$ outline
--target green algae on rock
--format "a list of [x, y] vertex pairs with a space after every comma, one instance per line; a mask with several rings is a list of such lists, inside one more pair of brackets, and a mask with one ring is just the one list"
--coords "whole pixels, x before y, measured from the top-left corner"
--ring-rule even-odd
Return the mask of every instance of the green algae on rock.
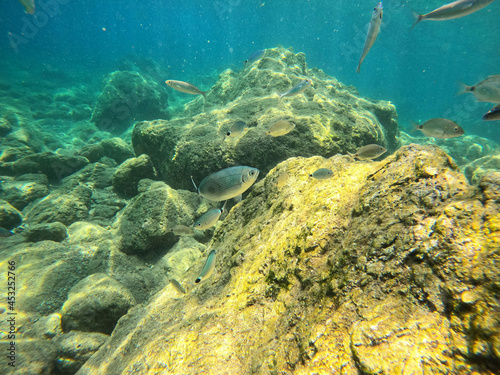
[[[500, 245], [499, 205], [494, 192], [500, 188], [496, 178], [484, 179], [482, 192], [469, 185], [449, 156], [436, 147], [409, 145], [379, 163], [354, 162], [347, 156], [300, 158], [291, 158], [280, 164], [255, 186], [247, 198], [233, 208], [215, 232], [210, 245], [218, 254], [214, 274], [206, 283], [192, 288], [187, 295], [177, 298], [168, 286], [143, 306], [132, 309], [120, 323], [107, 343], [82, 368], [78, 374], [123, 374], [142, 368], [145, 372], [180, 373], [315, 373], [376, 374], [402, 370], [401, 363], [406, 363], [405, 371], [419, 373], [435, 371], [490, 374], [498, 362], [498, 301], [493, 294], [500, 284], [500, 275], [497, 266]], [[323, 181], [312, 180], [307, 176], [319, 167], [333, 170], [334, 178]], [[205, 257], [201, 257], [185, 273], [185, 278], [195, 280]], [[279, 189], [274, 182], [283, 169], [289, 174], [288, 182]], [[464, 291], [473, 291], [475, 297], [463, 299]]]
[[[317, 69], [308, 69], [305, 60], [305, 55], [280, 47], [267, 49], [264, 57], [253, 65], [239, 72], [227, 70], [220, 74], [218, 81], [206, 95], [206, 103], [201, 99], [196, 99], [185, 105], [184, 111], [169, 120], [144, 121], [136, 123], [132, 136], [132, 142], [136, 155], [148, 154], [161, 178], [174, 188], [189, 189], [191, 174], [197, 182], [214, 172], [233, 165], [247, 165], [260, 169], [264, 175], [279, 162], [293, 156], [307, 156], [320, 155], [329, 157], [337, 153], [353, 152], [363, 145], [376, 143], [392, 151], [397, 147], [397, 115], [393, 104], [383, 101], [372, 101], [359, 97], [355, 91]], [[278, 93], [286, 91], [305, 77], [311, 78], [314, 86], [301, 95], [279, 102]], [[293, 132], [278, 138], [268, 137], [265, 133], [272, 124], [281, 119], [292, 121], [296, 126]], [[227, 130], [237, 119], [247, 123], [248, 131], [237, 139], [224, 139]]]

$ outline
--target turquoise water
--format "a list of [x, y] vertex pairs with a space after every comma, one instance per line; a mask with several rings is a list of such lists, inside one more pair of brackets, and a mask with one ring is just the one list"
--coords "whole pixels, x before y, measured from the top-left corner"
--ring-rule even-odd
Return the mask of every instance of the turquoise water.
[[477, 103], [471, 95], [456, 96], [459, 82], [474, 84], [493, 74], [499, 74], [500, 50], [497, 39], [500, 2], [494, 2], [476, 13], [463, 18], [442, 22], [421, 22], [413, 31], [411, 10], [424, 14], [444, 3], [436, 0], [384, 1], [384, 16], [380, 35], [365, 60], [360, 75], [354, 72], [364, 43], [366, 27], [376, 1], [253, 1], [231, 0], [177, 2], [153, 1], [94, 1], [50, 0], [38, 2], [36, 15], [27, 15], [19, 1], [3, 1], [0, 19], [2, 62], [1, 80], [15, 83], [23, 79], [35, 80], [39, 70], [62, 70], [66, 75], [65, 83], [95, 85], [96, 91], [104, 74], [118, 69], [126, 56], [134, 55], [134, 59], [152, 59], [169, 78], [189, 80], [207, 90], [220, 72], [229, 67], [236, 69], [255, 50], [274, 47], [278, 44], [306, 53], [309, 68], [317, 67], [346, 84], [355, 86], [362, 96], [393, 101], [398, 109], [401, 129], [409, 126], [410, 121], [425, 120], [434, 117], [448, 117], [459, 122], [468, 134], [475, 134], [498, 141], [500, 137], [498, 122], [483, 122], [480, 117], [493, 106], [487, 103]]

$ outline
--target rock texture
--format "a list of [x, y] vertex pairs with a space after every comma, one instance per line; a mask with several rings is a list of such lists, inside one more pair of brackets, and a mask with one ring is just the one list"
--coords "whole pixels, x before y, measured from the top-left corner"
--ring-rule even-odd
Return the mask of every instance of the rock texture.
[[[206, 96], [206, 102], [200, 97], [187, 104], [182, 112], [170, 120], [160, 120], [140, 122], [135, 125], [132, 140], [136, 155], [148, 154], [161, 178], [174, 188], [190, 189], [190, 175], [198, 182], [207, 175], [223, 168], [236, 165], [248, 165], [260, 169], [264, 175], [279, 162], [290, 157], [320, 155], [327, 157], [340, 153], [353, 152], [363, 145], [376, 143], [391, 150], [397, 149], [397, 116], [394, 105], [385, 101], [372, 101], [359, 97], [355, 89], [344, 85], [317, 69], [308, 69], [304, 54], [279, 47], [267, 50], [263, 59], [237, 73], [231, 70], [224, 71]], [[282, 119], [286, 119], [296, 124], [295, 129], [287, 135], [275, 138], [265, 134], [274, 123]], [[306, 78], [312, 79], [313, 86], [300, 95], [280, 100], [278, 94], [286, 91]], [[223, 138], [233, 123], [239, 120], [246, 122], [249, 130], [238, 138]]]
[[[330, 158], [292, 158], [280, 164], [253, 188], [249, 196], [233, 208], [216, 231], [208, 250], [177, 280], [189, 286], [189, 293], [181, 298], [169, 284], [146, 305], [136, 307], [121, 319], [106, 347], [102, 347], [77, 374], [178, 373], [259, 373], [266, 374], [319, 373], [370, 374], [393, 373], [494, 373], [500, 364], [498, 299], [495, 294], [500, 284], [500, 274], [498, 270], [500, 233], [499, 178], [484, 178], [480, 189], [470, 186], [451, 158], [437, 147], [408, 145], [381, 162], [354, 162], [348, 157], [337, 156]], [[209, 280], [194, 285], [210, 248], [217, 251], [215, 271]], [[335, 177], [320, 181], [309, 178], [309, 174], [321, 167], [331, 168]], [[291, 176], [283, 187], [276, 187], [276, 180], [284, 170]]]

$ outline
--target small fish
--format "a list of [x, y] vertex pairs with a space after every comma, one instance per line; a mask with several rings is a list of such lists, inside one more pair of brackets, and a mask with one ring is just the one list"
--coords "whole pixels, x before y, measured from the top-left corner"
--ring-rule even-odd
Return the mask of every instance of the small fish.
[[194, 224], [194, 228], [200, 230], [208, 229], [209, 228], [215, 225], [224, 211], [227, 203], [227, 199], [226, 201], [221, 209], [217, 208], [212, 209], [208, 211], [199, 218]]
[[383, 7], [382, 2], [379, 2], [374, 9], [372, 15], [364, 45], [358, 65], [356, 71], [358, 73], [360, 73], [360, 68], [363, 61], [367, 55], [374, 43], [379, 33], [382, 21], [383, 15]]
[[246, 65], [250, 65], [259, 60], [264, 56], [266, 50], [264, 48], [263, 50], [259, 50], [250, 55], [247, 60], [244, 61], [245, 66]]
[[194, 235], [194, 233], [193, 229], [184, 225], [177, 225], [170, 229], [171, 233], [172, 231], [175, 235], [180, 236], [190, 236]]
[[178, 91], [185, 93], [196, 95], [202, 95], [205, 97], [207, 91], [202, 91], [198, 89], [198, 88], [191, 84], [186, 82], [173, 80], [166, 80], [165, 83], [172, 88]]
[[323, 180], [331, 178], [333, 176], [333, 172], [329, 169], [324, 168], [320, 168], [313, 173], [309, 175], [311, 177], [319, 180]]
[[2, 227], [0, 227], [0, 237], [5, 238], [5, 237], [9, 237], [13, 235], [15, 234], [13, 233], [7, 229], [6, 229]]
[[286, 171], [282, 171], [278, 176], [275, 182], [276, 186], [279, 188], [280, 188], [285, 185], [288, 180], [290, 176], [289, 175]]
[[25, 12], [29, 14], [34, 14], [35, 12], [35, 5], [34, 0], [20, 0], [20, 2], [25, 8]]
[[371, 144], [362, 147], [357, 150], [355, 154], [350, 154], [354, 157], [359, 160], [371, 160], [376, 158], [387, 152], [387, 149], [381, 146], [375, 144]]
[[206, 261], [204, 266], [199, 276], [195, 281], [195, 283], [198, 283], [208, 278], [212, 273], [215, 267], [215, 254], [216, 256], [215, 250], [212, 250], [209, 254]]
[[417, 124], [413, 124], [412, 132], [419, 130], [426, 136], [429, 137], [439, 138], [443, 139], [456, 137], [460, 136], [464, 134], [464, 130], [456, 123], [448, 119], [440, 118], [435, 118], [428, 121], [421, 125]]
[[462, 94], [470, 92], [473, 93], [477, 100], [483, 102], [500, 103], [500, 75], [493, 75], [488, 77], [488, 78], [473, 86], [468, 86], [462, 83], [462, 91], [458, 94]]
[[202, 196], [213, 201], [224, 201], [238, 196], [250, 188], [257, 178], [260, 172], [258, 169], [246, 166], [237, 166], [227, 168], [211, 174], [203, 179], [197, 189], [198, 193]]
[[286, 92], [282, 94], [279, 95], [280, 102], [283, 97], [290, 97], [298, 95], [302, 93], [308, 89], [312, 84], [312, 80], [310, 79], [304, 79], [298, 84]]
[[232, 138], [240, 136], [247, 128], [246, 127], [246, 123], [242, 121], [238, 121], [234, 123], [230, 129], [226, 134], [227, 137], [232, 137]]
[[282, 136], [287, 134], [292, 131], [295, 127], [295, 124], [290, 122], [291, 121], [284, 120], [280, 120], [276, 122], [272, 125], [272, 127], [265, 133], [274, 137]]
[[488, 5], [495, 0], [459, 0], [454, 2], [446, 4], [426, 14], [420, 14], [413, 12], [415, 20], [412, 29], [422, 20], [441, 21], [459, 18], [468, 15], [477, 11]]
[[6, 312], [6, 309], [2, 307], [0, 307], [0, 314], [2, 314]]
[[483, 120], [488, 121], [500, 120], [500, 104], [499, 104], [486, 113], [483, 117]]
[[180, 293], [182, 294], [186, 294], [186, 290], [184, 288], [181, 283], [174, 279], [170, 279], [170, 282], [173, 287]]

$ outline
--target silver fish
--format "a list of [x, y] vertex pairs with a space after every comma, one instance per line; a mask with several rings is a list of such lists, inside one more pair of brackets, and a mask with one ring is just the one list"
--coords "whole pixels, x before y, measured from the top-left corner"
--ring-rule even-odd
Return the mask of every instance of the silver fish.
[[279, 97], [280, 101], [283, 97], [290, 97], [298, 95], [302, 93], [308, 89], [312, 84], [312, 80], [310, 79], [304, 79], [298, 84], [286, 92], [284, 93], [279, 95]]
[[443, 139], [457, 137], [463, 135], [464, 131], [458, 124], [451, 120], [442, 118], [435, 118], [428, 121], [421, 125], [413, 124], [412, 132], [419, 130], [426, 136], [429, 137], [439, 138]]
[[359, 148], [353, 156], [354, 157], [360, 160], [369, 160], [374, 159], [380, 156], [386, 152], [387, 152], [387, 149], [381, 146], [374, 144], [370, 144]]
[[227, 202], [228, 201], [226, 201], [221, 209], [217, 208], [212, 209], [208, 211], [199, 218], [194, 224], [194, 228], [200, 230], [208, 229], [209, 228], [215, 225], [218, 220], [225, 209]]
[[244, 64], [247, 65], [253, 64], [255, 62], [259, 60], [263, 57], [265, 53], [265, 49], [261, 50], [259, 50], [250, 55], [248, 59], [244, 61]]
[[182, 294], [186, 294], [186, 290], [184, 288], [181, 283], [174, 279], [170, 279], [170, 282], [175, 289], [180, 293]]
[[260, 172], [258, 169], [246, 166], [234, 166], [214, 173], [204, 178], [201, 182], [197, 189], [198, 193], [202, 196], [213, 201], [221, 201], [230, 199], [236, 197], [249, 189], [256, 180]]
[[243, 133], [246, 129], [246, 123], [242, 121], [238, 121], [234, 123], [230, 129], [226, 134], [227, 137], [237, 137]]
[[382, 2], [379, 2], [374, 9], [369, 26], [363, 49], [356, 71], [358, 73], [360, 72], [360, 68], [363, 61], [367, 55], [375, 41], [379, 33], [382, 21], [383, 15], [383, 7]]
[[329, 169], [323, 168], [321, 168], [310, 174], [310, 177], [320, 180], [328, 179], [332, 177], [333, 176], [333, 172]]
[[202, 91], [198, 89], [198, 88], [191, 84], [186, 82], [173, 80], [166, 80], [165, 83], [172, 88], [178, 91], [185, 93], [196, 95], [202, 95], [205, 97], [207, 91]]
[[265, 133], [274, 137], [276, 137], [286, 135], [294, 129], [296, 125], [286, 120], [280, 120], [276, 122], [271, 126], [271, 128]]
[[285, 185], [289, 178], [290, 177], [287, 171], [282, 171], [282, 173], [281, 171], [276, 179], [275, 184], [279, 189]]
[[488, 78], [473, 86], [468, 86], [462, 83], [462, 91], [458, 94], [471, 93], [475, 96], [478, 101], [496, 103], [500, 103], [500, 75], [493, 75], [488, 77]]
[[441, 21], [459, 18], [468, 15], [477, 11], [488, 5], [495, 0], [459, 0], [454, 2], [446, 4], [426, 14], [420, 14], [413, 12], [415, 20], [412, 29], [422, 20]]
[[500, 104], [499, 104], [486, 113], [483, 117], [483, 120], [488, 121], [500, 120]]
[[195, 283], [198, 283], [208, 278], [212, 273], [215, 267], [215, 254], [216, 256], [215, 250], [212, 250], [209, 254], [206, 261], [204, 266], [199, 276], [195, 281]]
[[172, 231], [175, 235], [180, 236], [189, 236], [194, 235], [193, 229], [184, 225], [177, 225], [170, 229], [171, 233]]

